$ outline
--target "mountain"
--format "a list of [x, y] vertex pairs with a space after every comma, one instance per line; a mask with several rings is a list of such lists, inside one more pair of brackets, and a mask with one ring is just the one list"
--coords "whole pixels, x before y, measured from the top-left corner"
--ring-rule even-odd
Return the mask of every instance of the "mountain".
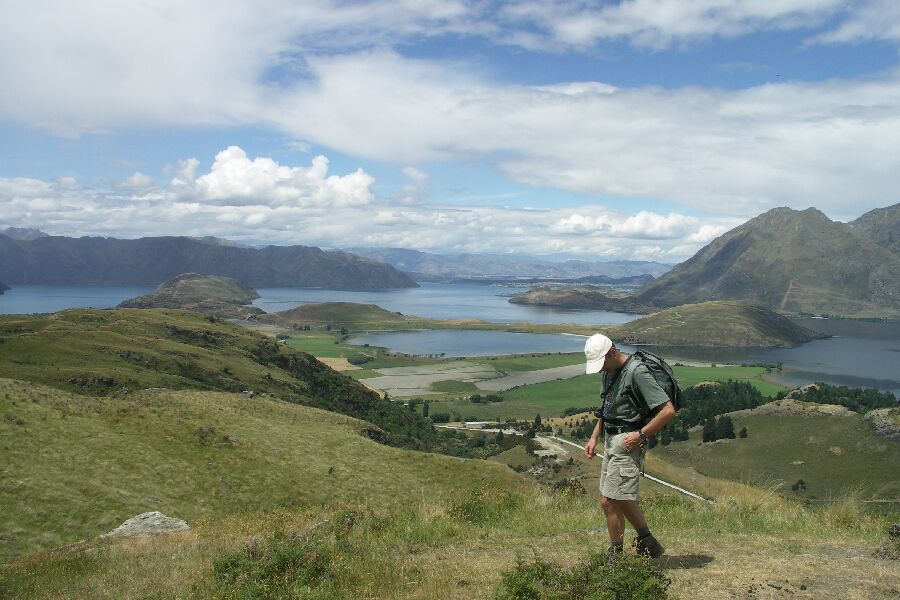
[[775, 208], [724, 234], [702, 249], [693, 257], [639, 291], [635, 300], [661, 307], [669, 307], [712, 300], [739, 300], [782, 312], [824, 314], [863, 318], [900, 318], [900, 256], [859, 236], [850, 225], [832, 221], [815, 208], [799, 211], [787, 208]]
[[255, 290], [231, 278], [219, 276], [206, 276], [193, 273], [181, 274], [163, 283], [152, 293], [122, 302], [118, 308], [170, 308], [188, 310], [214, 315], [224, 318], [245, 318], [249, 315], [257, 315], [265, 312], [255, 307], [245, 306], [260, 296]]
[[6, 291], [10, 289], [9, 286], [8, 286], [2, 282], [0, 282], [0, 295], [1, 295]]
[[4, 235], [15, 240], [28, 241], [44, 237], [49, 237], [47, 234], [37, 229], [9, 227], [0, 231], [0, 235]]
[[253, 287], [319, 287], [350, 290], [418, 287], [409, 277], [388, 265], [340, 251], [325, 252], [318, 248], [301, 246], [272, 246], [256, 249], [211, 243], [184, 237], [165, 237], [136, 239], [43, 237], [25, 242], [0, 235], [0, 279], [10, 284], [120, 284], [137, 285], [158, 284], [184, 272], [231, 277]]
[[573, 279], [582, 277], [603, 276], [618, 278], [648, 274], [658, 277], [671, 269], [671, 265], [642, 261], [617, 261], [607, 262], [572, 260], [560, 262], [502, 255], [472, 254], [443, 255], [398, 248], [351, 248], [349, 252], [387, 263], [404, 272], [411, 273], [419, 280], [473, 278], [479, 279], [528, 277]]
[[850, 224], [854, 231], [866, 239], [895, 253], [900, 255], [900, 203], [892, 206], [873, 210], [864, 214]]
[[717, 347], [792, 347], [816, 339], [827, 337], [798, 325], [786, 317], [764, 308], [745, 305], [735, 302], [714, 301], [697, 304], [685, 305], [661, 311], [619, 326], [609, 328], [603, 331], [613, 339], [628, 344], [643, 345]]

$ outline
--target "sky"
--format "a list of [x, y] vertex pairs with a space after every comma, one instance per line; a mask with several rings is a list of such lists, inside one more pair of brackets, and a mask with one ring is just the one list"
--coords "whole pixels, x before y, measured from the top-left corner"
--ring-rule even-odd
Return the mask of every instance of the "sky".
[[892, 0], [628, 0], [599, 2], [440, 0], [335, 1], [331, 0], [67, 0], [0, 0], [0, 227], [33, 227], [55, 235], [135, 238], [162, 235], [217, 236], [249, 244], [400, 247], [439, 253], [483, 252], [594, 260], [634, 259], [678, 263], [726, 231], [774, 207], [815, 208], [841, 222], [896, 202], [900, 181], [900, 4]]

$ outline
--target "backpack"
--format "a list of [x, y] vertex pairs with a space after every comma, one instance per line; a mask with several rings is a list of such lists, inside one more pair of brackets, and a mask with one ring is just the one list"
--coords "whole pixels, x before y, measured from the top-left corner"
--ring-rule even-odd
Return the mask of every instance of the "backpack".
[[[633, 384], [634, 371], [639, 364], [643, 364], [653, 376], [656, 381], [666, 394], [671, 402], [676, 412], [682, 408], [683, 404], [682, 393], [674, 376], [672, 369], [664, 359], [650, 352], [643, 350], [637, 350], [632, 356], [632, 360], [625, 371], [621, 376], [625, 378], [623, 382], [623, 392], [631, 398], [641, 414], [642, 424], [646, 424], [652, 417], [652, 412], [642, 395], [639, 388]], [[609, 387], [613, 387], [614, 381]]]

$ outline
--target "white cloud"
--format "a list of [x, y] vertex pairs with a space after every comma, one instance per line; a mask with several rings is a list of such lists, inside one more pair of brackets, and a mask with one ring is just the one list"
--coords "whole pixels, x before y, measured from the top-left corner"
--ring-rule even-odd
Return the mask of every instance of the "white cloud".
[[[616, 39], [653, 48], [762, 31], [801, 29], [818, 43], [850, 43], [875, 39], [900, 41], [900, 9], [887, 0], [861, 0], [847, 4], [836, 0], [627, 0], [613, 3], [509, 2], [501, 6], [460, 0], [354, 2], [270, 0], [266, 3], [157, 0], [152, 2], [16, 0], [0, 3], [0, 119], [26, 123], [68, 134], [137, 125], [270, 124], [292, 137], [362, 157], [406, 165], [432, 160], [490, 160], [508, 178], [531, 185], [601, 196], [662, 198], [710, 212], [750, 217], [774, 205], [815, 206], [833, 212], [846, 209], [851, 198], [855, 212], [885, 204], [900, 184], [900, 75], [894, 72], [876, 80], [768, 85], [743, 90], [616, 88], [601, 82], [571, 82], [548, 86], [503, 85], [488, 81], [463, 64], [406, 59], [389, 48], [431, 36], [477, 36], [495, 43], [581, 48]], [[268, 160], [228, 156], [209, 173], [198, 179], [196, 161], [181, 164], [167, 191], [233, 205], [263, 200], [270, 205], [299, 202], [319, 206], [372, 202], [370, 180], [364, 172], [316, 179], [317, 166], [286, 168]], [[412, 199], [422, 192], [414, 178], [405, 197]]]
[[139, 172], [135, 172], [125, 180], [119, 183], [118, 187], [126, 189], [140, 190], [152, 187], [155, 183], [151, 177]]
[[[181, 161], [181, 174], [165, 185], [132, 190], [81, 185], [62, 186], [33, 179], [0, 179], [0, 218], [6, 226], [37, 227], [55, 235], [137, 237], [152, 235], [210, 235], [242, 241], [344, 247], [367, 245], [396, 246], [443, 252], [476, 252], [580, 255], [586, 258], [662, 258], [668, 261], [692, 254], [715, 231], [722, 231], [741, 222], [735, 219], [703, 219], [672, 213], [663, 215], [645, 211], [631, 216], [599, 206], [564, 209], [531, 210], [480, 206], [459, 207], [424, 204], [399, 204], [371, 196], [372, 178], [363, 172], [327, 176], [327, 159], [318, 156], [309, 168], [281, 165], [266, 156], [249, 159], [240, 148], [229, 147], [218, 154], [209, 172], [197, 176], [197, 159]], [[424, 172], [406, 169], [408, 176], [424, 180]]]
[[401, 171], [410, 181], [402, 186], [400, 193], [395, 196], [399, 201], [407, 204], [419, 202], [427, 196], [428, 192], [428, 174], [412, 166], [406, 166]]
[[366, 204], [373, 200], [371, 189], [374, 179], [362, 170], [343, 176], [328, 176], [328, 159], [322, 155], [314, 157], [309, 168], [282, 166], [272, 159], [264, 157], [249, 159], [244, 151], [236, 146], [231, 146], [218, 154], [209, 173], [194, 179], [197, 161], [187, 162], [174, 182], [181, 188], [186, 185], [191, 187], [191, 191], [179, 190], [180, 194], [191, 193], [204, 200], [226, 204], [249, 205], [257, 204], [276, 205], [290, 204], [311, 206], [328, 207]]

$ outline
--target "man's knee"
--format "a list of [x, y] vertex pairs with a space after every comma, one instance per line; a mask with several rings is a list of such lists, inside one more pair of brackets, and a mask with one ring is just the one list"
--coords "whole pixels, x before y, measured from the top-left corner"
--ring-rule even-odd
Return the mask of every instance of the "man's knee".
[[600, 497], [600, 503], [602, 508], [606, 513], [613, 512], [618, 512], [618, 508], [617, 501], [613, 499], [607, 497], [601, 494]]

